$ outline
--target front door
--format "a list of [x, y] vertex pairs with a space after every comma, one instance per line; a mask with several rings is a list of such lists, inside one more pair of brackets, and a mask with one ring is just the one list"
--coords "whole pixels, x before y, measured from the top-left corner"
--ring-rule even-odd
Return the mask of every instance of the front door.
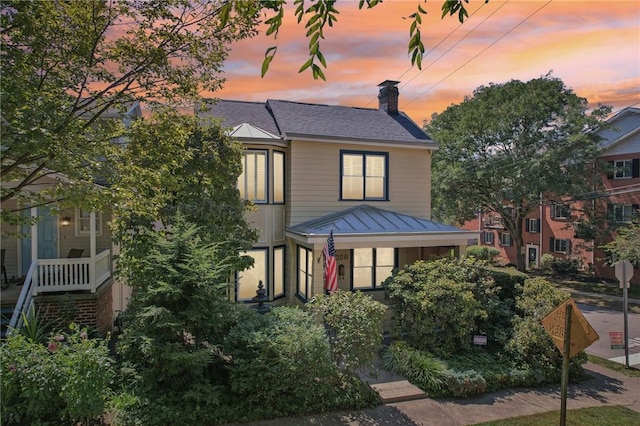
[[[39, 220], [37, 225], [38, 239], [38, 259], [53, 259], [58, 258], [58, 221], [57, 216], [51, 214], [50, 208], [46, 207], [38, 207], [38, 214]], [[21, 240], [21, 275], [26, 275], [32, 262], [31, 255], [31, 227], [25, 224], [22, 228], [22, 233], [27, 236]], [[31, 214], [29, 209], [24, 213], [27, 215]]]
[[526, 247], [527, 253], [527, 257], [526, 268], [530, 268], [538, 266], [538, 246], [534, 245], [527, 245]]

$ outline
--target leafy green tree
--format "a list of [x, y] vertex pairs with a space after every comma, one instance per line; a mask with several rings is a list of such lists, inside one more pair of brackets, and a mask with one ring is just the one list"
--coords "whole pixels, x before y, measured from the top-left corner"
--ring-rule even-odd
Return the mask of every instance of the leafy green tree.
[[511, 236], [516, 249], [519, 270], [525, 270], [522, 245], [523, 219], [542, 203], [592, 192], [598, 183], [594, 166], [599, 147], [598, 136], [588, 131], [599, 125], [610, 111], [609, 107], [600, 107], [588, 113], [586, 99], [579, 97], [559, 79], [547, 75], [525, 82], [514, 80], [505, 83], [479, 87], [460, 104], [451, 106], [440, 114], [434, 114], [426, 130], [441, 146], [433, 158], [433, 194], [434, 214], [443, 220], [462, 223], [475, 217], [478, 210], [495, 213], [501, 216], [504, 226]]
[[640, 220], [636, 219], [628, 226], [620, 227], [616, 230], [617, 234], [613, 241], [603, 246], [604, 250], [609, 254], [610, 264], [615, 265], [618, 261], [626, 259], [633, 263], [637, 263], [640, 262]]
[[[95, 183], [96, 177], [108, 175], [110, 163], [102, 160], [113, 155], [118, 146], [113, 141], [126, 141], [127, 127], [112, 118], [115, 112], [123, 113], [136, 101], [143, 101], [151, 107], [157, 103], [176, 105], [198, 98], [201, 92], [218, 90], [223, 81], [220, 71], [232, 41], [255, 35], [261, 4], [257, 1], [226, 2], [199, 0], [162, 0], [150, 2], [119, 0], [88, 0], [79, 2], [6, 0], [1, 3], [0, 24], [2, 39], [2, 180], [14, 184], [1, 186], [1, 202], [12, 200], [33, 205], [55, 202], [97, 208], [114, 202]], [[2, 208], [3, 220], [15, 222], [20, 216], [19, 212]], [[146, 173], [151, 173], [158, 164], [151, 164]]]
[[187, 222], [181, 214], [176, 214], [170, 228], [157, 231], [145, 230], [148, 242], [146, 254], [126, 263], [123, 273], [129, 284], [137, 288], [123, 317], [123, 331], [118, 344], [118, 351], [126, 365], [132, 366], [138, 378], [135, 382], [135, 393], [140, 399], [140, 404], [132, 408], [139, 411], [135, 414], [146, 424], [195, 424], [212, 415], [220, 400], [220, 387], [224, 382], [223, 362], [220, 358], [220, 346], [224, 337], [237, 322], [242, 306], [229, 301], [228, 290], [229, 264], [221, 257], [217, 247], [201, 237], [203, 230]]

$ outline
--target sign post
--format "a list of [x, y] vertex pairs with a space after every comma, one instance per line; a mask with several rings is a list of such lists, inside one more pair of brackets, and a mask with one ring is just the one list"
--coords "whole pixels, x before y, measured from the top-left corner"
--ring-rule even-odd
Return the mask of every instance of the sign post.
[[620, 286], [623, 290], [623, 307], [624, 329], [624, 339], [625, 361], [625, 366], [629, 369], [628, 328], [628, 288], [630, 284], [630, 280], [633, 274], [633, 265], [627, 260], [620, 260], [615, 267], [615, 277], [620, 281]]
[[563, 356], [562, 378], [561, 385], [561, 411], [560, 426], [566, 426], [566, 409], [569, 375], [569, 359], [574, 356], [597, 340], [599, 337], [575, 304], [573, 300], [569, 298], [557, 307], [542, 320], [542, 324], [556, 346], [561, 352]]

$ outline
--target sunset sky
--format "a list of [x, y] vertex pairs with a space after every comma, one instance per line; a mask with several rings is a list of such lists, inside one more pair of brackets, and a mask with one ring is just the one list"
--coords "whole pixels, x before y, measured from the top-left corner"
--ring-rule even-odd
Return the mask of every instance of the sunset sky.
[[[226, 85], [215, 96], [225, 99], [260, 101], [271, 99], [377, 108], [377, 85], [387, 79], [401, 81], [399, 107], [419, 124], [432, 115], [444, 111], [448, 105], [460, 103], [479, 86], [504, 82], [514, 79], [525, 81], [551, 73], [593, 106], [600, 104], [612, 105], [615, 112], [627, 106], [640, 105], [640, 0], [606, 1], [578, 0], [527, 1], [471, 0], [468, 6], [469, 18], [462, 26], [455, 17], [440, 18], [441, 0], [428, 0], [425, 7], [428, 12], [421, 27], [423, 40], [427, 54], [423, 60], [423, 69], [411, 68], [407, 48], [410, 21], [403, 18], [414, 12], [421, 0], [387, 1], [370, 10], [357, 10], [358, 0], [338, 1], [338, 23], [326, 30], [321, 49], [327, 59], [326, 82], [313, 80], [309, 71], [298, 75], [298, 69], [306, 60], [307, 45], [302, 24], [297, 25], [291, 8], [287, 10], [286, 21], [276, 40], [263, 35], [234, 44], [225, 66]], [[265, 79], [259, 76], [265, 48], [278, 45], [278, 52]]]

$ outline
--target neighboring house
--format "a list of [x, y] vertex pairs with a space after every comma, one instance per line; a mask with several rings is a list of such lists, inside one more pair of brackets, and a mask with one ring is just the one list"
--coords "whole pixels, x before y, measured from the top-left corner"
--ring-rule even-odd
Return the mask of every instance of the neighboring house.
[[[115, 314], [124, 309], [129, 292], [128, 288], [113, 280], [113, 257], [117, 248], [113, 245], [110, 230], [107, 224], [111, 218], [108, 212], [91, 212], [78, 208], [63, 210], [54, 215], [52, 206], [19, 206], [11, 200], [2, 204], [3, 209], [24, 209], [24, 214], [37, 219], [32, 226], [14, 226], [2, 224], [2, 286], [2, 306], [3, 334], [11, 319], [13, 327], [21, 318], [20, 311], [25, 311], [32, 302], [45, 321], [64, 318], [82, 325], [98, 329], [103, 332], [111, 331]], [[63, 175], [53, 173], [24, 188], [24, 192], [37, 191], [41, 188], [68, 179]], [[121, 119], [126, 121], [142, 116], [139, 104], [135, 103], [124, 115], [115, 111], [107, 111], [101, 119]], [[2, 182], [2, 185], [11, 185], [11, 182]]]
[[[601, 160], [608, 162], [610, 173], [602, 177], [605, 188], [590, 201], [598, 214], [606, 215], [608, 226], [613, 228], [630, 223], [633, 217], [637, 216], [640, 203], [640, 108], [626, 108], [607, 120], [610, 126], [596, 131], [602, 139]], [[614, 268], [606, 265], [606, 255], [600, 247], [610, 241], [613, 236], [587, 240], [579, 238], [580, 211], [585, 207], [575, 203], [559, 201], [554, 203], [541, 202], [539, 207], [524, 219], [523, 228], [523, 237], [525, 261], [527, 268], [537, 267], [543, 254], [549, 253], [556, 257], [572, 259], [578, 263], [580, 269], [594, 271], [597, 276], [615, 279]], [[480, 231], [479, 244], [492, 246], [500, 250], [500, 254], [508, 263], [517, 264], [516, 249], [508, 232], [502, 225], [501, 218], [493, 213], [485, 213], [479, 212], [477, 218], [464, 224], [462, 228]], [[633, 282], [640, 282], [640, 271], [636, 267]]]
[[243, 172], [238, 181], [241, 196], [254, 202], [256, 209], [247, 213], [247, 219], [260, 231], [259, 240], [247, 254], [255, 260], [253, 268], [238, 273], [235, 300], [250, 301], [255, 297], [259, 280], [264, 283], [270, 300], [306, 301], [323, 291], [323, 268], [322, 251], [332, 230], [335, 243], [339, 289], [370, 291], [382, 298], [383, 282], [394, 269], [418, 260], [464, 254], [468, 239], [477, 238], [478, 233], [431, 221], [431, 154], [438, 146], [408, 117], [398, 110], [398, 81], [385, 81], [379, 85], [379, 109], [324, 105], [276, 100], [257, 102], [218, 100], [197, 111], [197, 115], [221, 118], [232, 136], [244, 144]]

